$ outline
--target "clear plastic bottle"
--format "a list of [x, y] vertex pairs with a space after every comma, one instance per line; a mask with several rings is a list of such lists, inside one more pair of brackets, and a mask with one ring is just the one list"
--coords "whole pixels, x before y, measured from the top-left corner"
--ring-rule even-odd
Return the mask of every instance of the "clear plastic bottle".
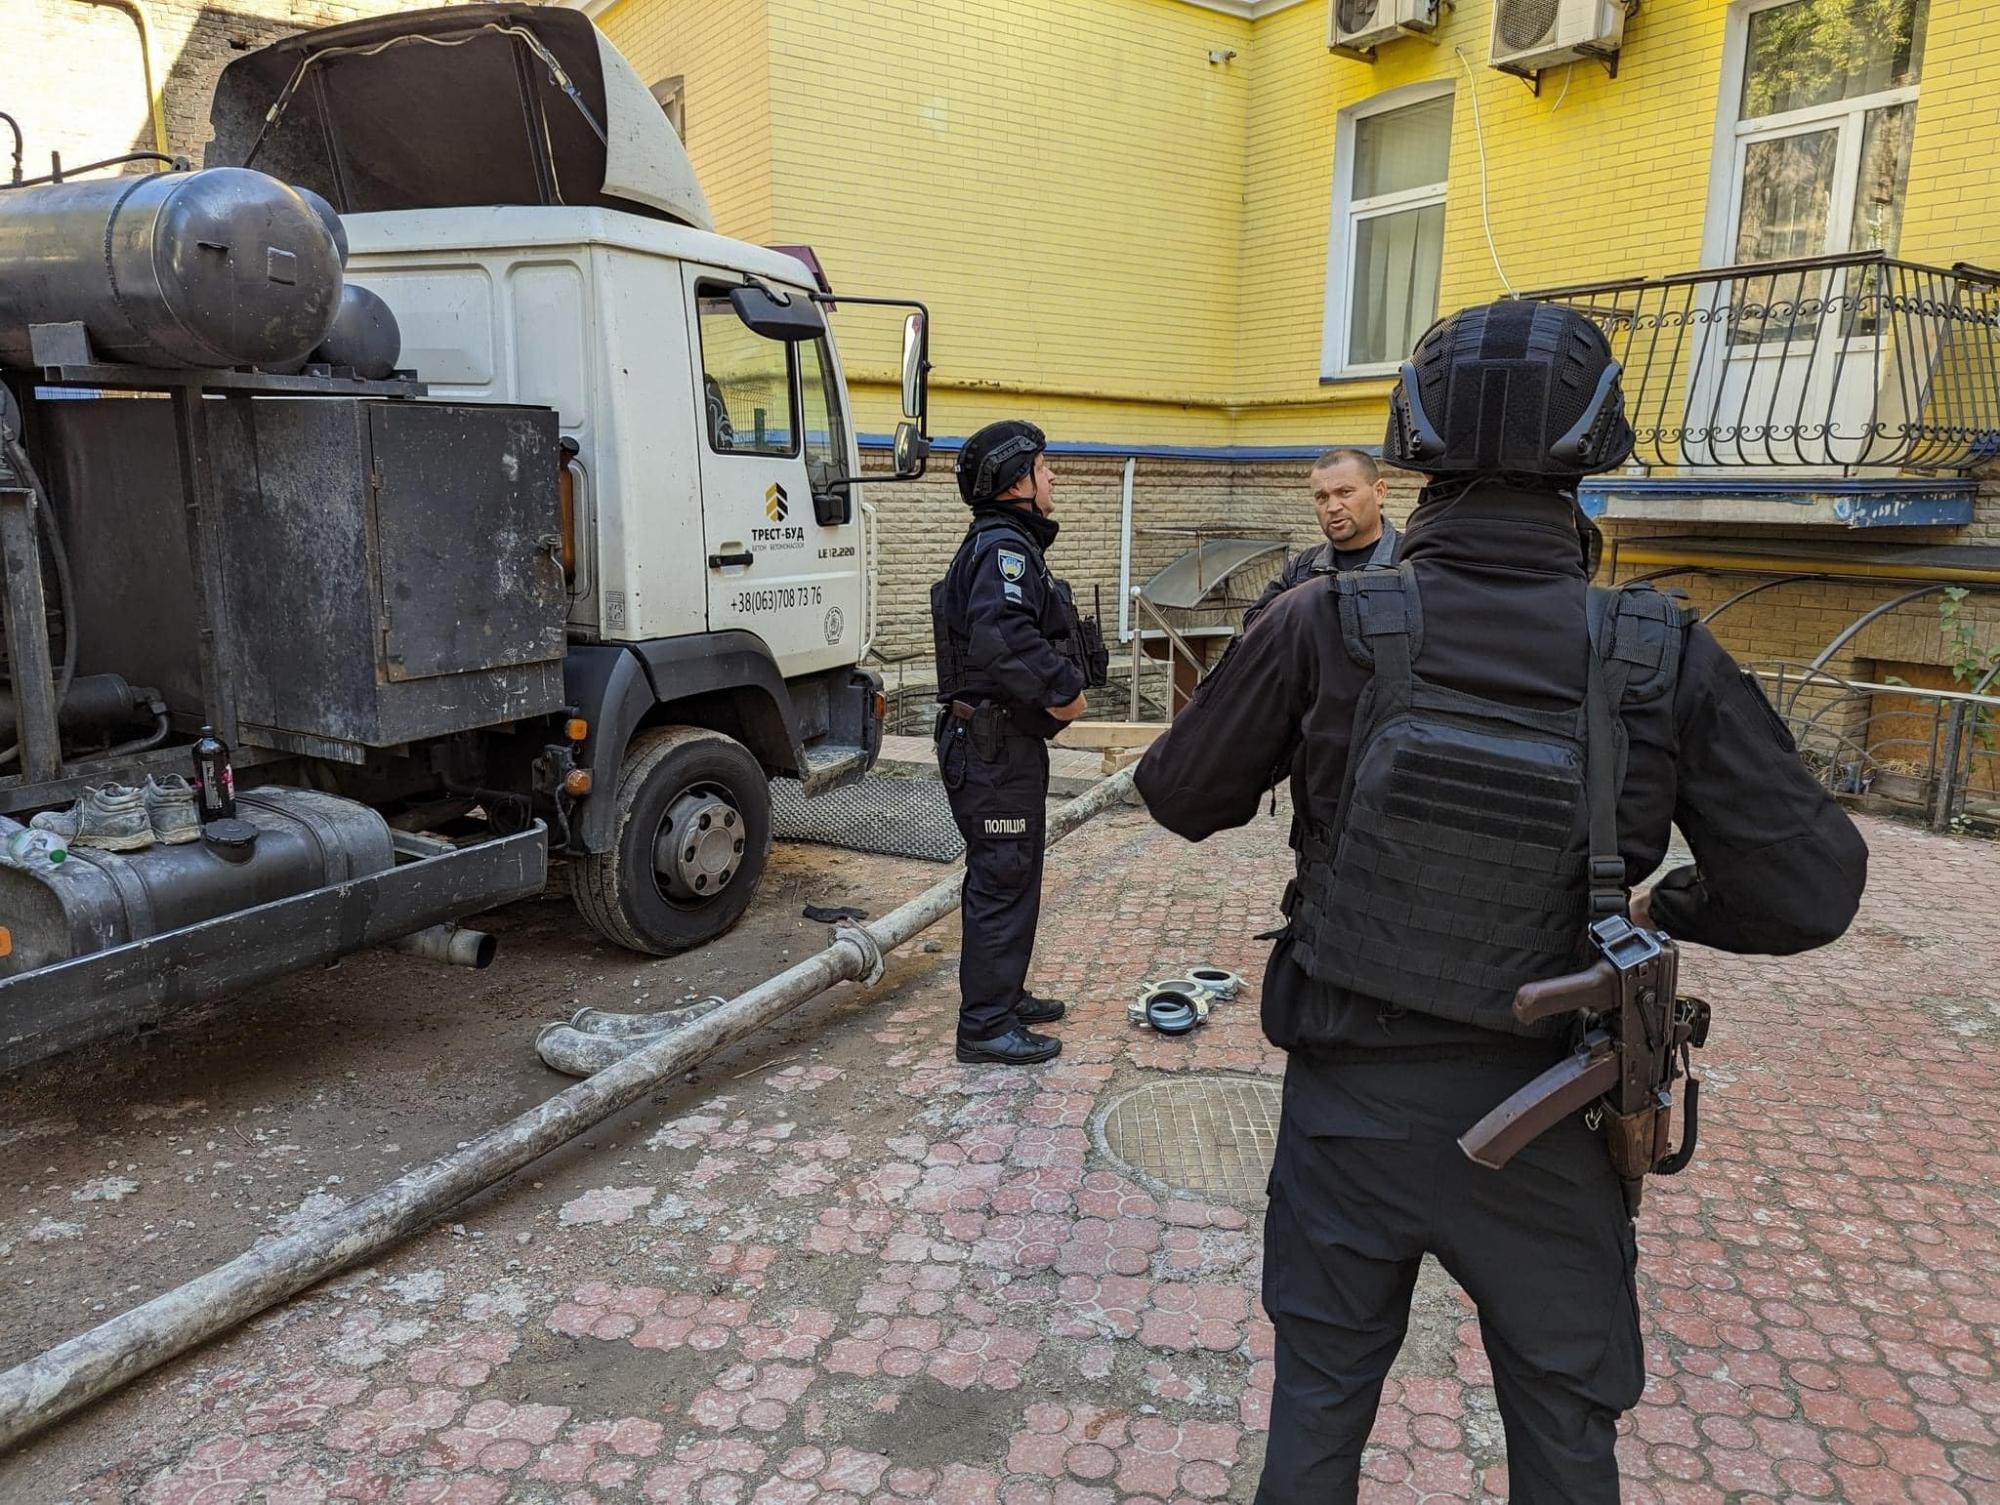
[[17, 867], [51, 869], [61, 865], [68, 858], [68, 842], [59, 834], [39, 829], [21, 828], [5, 838], [5, 850], [8, 861]]

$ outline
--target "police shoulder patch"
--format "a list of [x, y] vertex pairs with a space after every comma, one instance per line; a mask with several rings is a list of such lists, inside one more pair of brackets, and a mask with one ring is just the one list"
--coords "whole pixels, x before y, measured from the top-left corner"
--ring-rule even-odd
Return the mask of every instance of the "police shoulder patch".
[[1019, 581], [1026, 573], [1027, 561], [1025, 555], [1017, 551], [1002, 547], [997, 552], [999, 570], [1004, 580], [1011, 581]]

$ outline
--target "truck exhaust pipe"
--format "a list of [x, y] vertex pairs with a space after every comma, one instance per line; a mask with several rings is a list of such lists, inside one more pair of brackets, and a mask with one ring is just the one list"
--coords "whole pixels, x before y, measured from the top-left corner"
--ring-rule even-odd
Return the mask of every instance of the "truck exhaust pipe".
[[391, 943], [391, 949], [434, 962], [480, 970], [489, 967], [497, 954], [498, 942], [491, 934], [445, 923], [414, 932]]
[[[843, 981], [878, 982], [886, 955], [958, 908], [963, 876], [959, 871], [870, 925], [840, 926], [831, 945], [693, 1021], [646, 1040], [639, 1048], [478, 1139], [283, 1237], [253, 1247], [231, 1261], [0, 1374], [0, 1449], [5, 1449], [205, 1341], [433, 1224], [447, 1211], [592, 1128]], [[1131, 769], [1103, 781], [1050, 816], [1046, 845], [1052, 846], [1132, 793]]]

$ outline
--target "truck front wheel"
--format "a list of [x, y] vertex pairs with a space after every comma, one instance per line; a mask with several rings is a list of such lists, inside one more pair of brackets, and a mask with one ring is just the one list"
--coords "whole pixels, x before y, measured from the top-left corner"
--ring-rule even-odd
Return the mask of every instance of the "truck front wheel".
[[636, 951], [662, 956], [700, 945], [729, 930], [748, 908], [766, 864], [770, 843], [770, 795], [766, 773], [745, 746], [720, 733], [701, 728], [673, 727], [647, 730], [632, 738], [616, 786], [613, 841], [607, 851], [580, 859], [572, 889], [582, 917], [607, 940]]

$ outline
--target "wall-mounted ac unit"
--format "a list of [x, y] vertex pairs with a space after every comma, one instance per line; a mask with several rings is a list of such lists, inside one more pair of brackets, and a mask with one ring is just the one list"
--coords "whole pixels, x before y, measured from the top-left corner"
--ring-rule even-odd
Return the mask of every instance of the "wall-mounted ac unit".
[[1441, 0], [1332, 0], [1329, 47], [1336, 52], [1371, 60], [1376, 46], [1406, 35], [1425, 35], [1436, 28]]
[[1489, 63], [1494, 68], [1518, 74], [1531, 74], [1549, 67], [1587, 57], [1613, 59], [1621, 46], [1628, 10], [1625, 0], [1495, 0]]

